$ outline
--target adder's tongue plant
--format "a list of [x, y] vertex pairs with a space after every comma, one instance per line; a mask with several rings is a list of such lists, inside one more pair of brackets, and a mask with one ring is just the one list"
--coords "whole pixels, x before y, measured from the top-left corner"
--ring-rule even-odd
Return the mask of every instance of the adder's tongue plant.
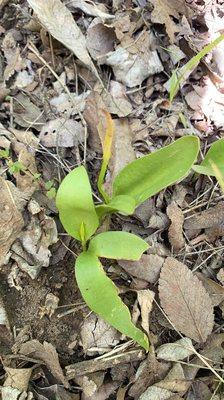
[[105, 215], [115, 212], [131, 216], [137, 206], [166, 187], [186, 177], [197, 158], [199, 147], [199, 140], [194, 136], [186, 136], [161, 149], [134, 161], [128, 165], [118, 174], [113, 183], [113, 193], [111, 197], [103, 190], [103, 181], [109, 159], [112, 140], [112, 121], [110, 120], [105, 142], [103, 162], [98, 184], [99, 190], [104, 200], [103, 204], [95, 205], [93, 201], [91, 187], [86, 170], [84, 166], [77, 167], [64, 178], [57, 192], [56, 202], [62, 224], [67, 233], [82, 243], [83, 251], [75, 261], [75, 275], [78, 286], [85, 301], [89, 308], [99, 315], [112, 326], [135, 341], [146, 350], [150, 349], [147, 335], [132, 323], [129, 310], [118, 295], [118, 291], [112, 280], [108, 278], [100, 262], [100, 258], [134, 260], [138, 260], [148, 248], [148, 244], [138, 236], [125, 232], [110, 231], [96, 234], [97, 229]]

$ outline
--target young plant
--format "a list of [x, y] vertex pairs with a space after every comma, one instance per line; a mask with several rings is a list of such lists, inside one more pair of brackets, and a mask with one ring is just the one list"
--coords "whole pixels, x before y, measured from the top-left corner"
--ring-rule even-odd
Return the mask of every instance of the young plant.
[[206, 154], [204, 160], [202, 161], [200, 165], [194, 165], [193, 168], [197, 173], [209, 176], [215, 176], [223, 192], [224, 192], [224, 138], [223, 138], [214, 142]]
[[[105, 215], [114, 212], [131, 215], [139, 204], [168, 186], [184, 178], [189, 172], [197, 157], [199, 149], [199, 139], [194, 136], [187, 136], [179, 139], [170, 145], [134, 161], [128, 165], [118, 174], [113, 183], [112, 195], [105, 193], [102, 187], [111, 149], [111, 130], [105, 139], [103, 165], [98, 183], [99, 190], [104, 200], [103, 204], [95, 205], [93, 201], [91, 187], [86, 169], [82, 166], [76, 168], [65, 177], [57, 191], [56, 202], [61, 222], [68, 234], [81, 242], [83, 250], [76, 260], [75, 265], [75, 272], [77, 284], [84, 299], [89, 308], [100, 316], [112, 326], [135, 341], [146, 350], [150, 349], [147, 336], [132, 323], [130, 312], [119, 296], [116, 286], [106, 275], [100, 262], [100, 258], [133, 260], [138, 260], [149, 247], [145, 241], [134, 235], [126, 232], [110, 231], [96, 234], [97, 229]], [[105, 148], [107, 152], [105, 157]]]
[[189, 75], [197, 66], [203, 57], [209, 53], [224, 40], [224, 33], [220, 35], [213, 41], [204, 47], [199, 53], [194, 56], [182, 67], [173, 71], [171, 77], [168, 82], [169, 84], [169, 98], [171, 103], [178, 92], [181, 86]]

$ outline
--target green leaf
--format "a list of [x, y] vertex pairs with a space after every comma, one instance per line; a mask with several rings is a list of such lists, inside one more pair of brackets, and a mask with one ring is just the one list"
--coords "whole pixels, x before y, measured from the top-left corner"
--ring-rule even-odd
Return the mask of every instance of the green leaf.
[[224, 175], [224, 138], [221, 139], [216, 141], [211, 145], [211, 146], [206, 155], [204, 159], [200, 165], [194, 165], [192, 168], [198, 173], [203, 174], [209, 176], [214, 176], [216, 175], [214, 169], [211, 164], [211, 162], [215, 164], [222, 174]]
[[133, 197], [137, 205], [143, 202], [163, 189], [183, 179], [189, 172], [197, 157], [199, 149], [199, 139], [194, 136], [186, 136], [177, 140], [173, 143], [161, 149], [134, 161], [125, 167], [116, 177], [113, 184], [113, 196], [126, 195]]
[[108, 204], [104, 204], [96, 206], [96, 211], [99, 218], [101, 218], [107, 214], [110, 214], [115, 212], [119, 212], [124, 215], [131, 215], [134, 213], [135, 207], [135, 201], [132, 197], [124, 195], [120, 195], [113, 198]]
[[55, 199], [56, 195], [56, 189], [53, 187], [49, 189], [46, 193], [47, 197], [50, 199]]
[[56, 198], [56, 204], [59, 211], [59, 216], [63, 226], [69, 235], [81, 241], [80, 231], [81, 227], [85, 232], [85, 241], [89, 239], [97, 229], [99, 222], [95, 209], [92, 197], [90, 182], [85, 168], [82, 166], [76, 168], [67, 175], [62, 182], [58, 190]]
[[10, 163], [9, 170], [9, 172], [12, 176], [15, 173], [22, 172], [20, 171], [25, 171], [26, 169], [26, 167], [19, 161], [14, 162]]
[[146, 251], [149, 247], [148, 243], [147, 243], [136, 235], [127, 232], [113, 231], [108, 232], [104, 232], [97, 235], [90, 241], [89, 247], [89, 251], [95, 254], [96, 256], [105, 258], [116, 259], [135, 260], [139, 260], [144, 251]]
[[7, 149], [4, 149], [0, 150], [0, 158], [6, 159], [9, 158], [10, 151], [8, 150], [10, 149], [5, 148]]
[[83, 297], [90, 309], [96, 313], [112, 326], [122, 333], [133, 339], [135, 341], [141, 346], [147, 350], [149, 349], [149, 345], [147, 337], [142, 331], [135, 327], [131, 320], [131, 316], [128, 308], [122, 301], [118, 295], [118, 290], [114, 284], [106, 275], [98, 258], [93, 254], [88, 252], [84, 252], [76, 259], [75, 271], [77, 283]]
[[213, 41], [207, 45], [198, 53], [193, 57], [182, 67], [178, 70], [173, 71], [172, 75], [169, 81], [168, 81], [170, 88], [169, 90], [170, 94], [170, 101], [171, 103], [179, 90], [180, 86], [187, 79], [185, 78], [189, 76], [189, 72], [192, 72], [196, 67], [200, 61], [203, 57], [214, 49], [220, 42], [224, 40], [224, 34], [222, 34], [219, 36]]

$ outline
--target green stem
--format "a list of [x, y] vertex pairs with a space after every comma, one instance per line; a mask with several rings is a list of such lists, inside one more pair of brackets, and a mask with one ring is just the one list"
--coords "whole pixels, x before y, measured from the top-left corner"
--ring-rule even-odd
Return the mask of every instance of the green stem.
[[100, 172], [97, 183], [97, 185], [99, 192], [103, 198], [106, 204], [108, 204], [110, 200], [110, 198], [103, 188], [104, 178], [106, 173], [108, 162], [104, 159], [103, 159]]

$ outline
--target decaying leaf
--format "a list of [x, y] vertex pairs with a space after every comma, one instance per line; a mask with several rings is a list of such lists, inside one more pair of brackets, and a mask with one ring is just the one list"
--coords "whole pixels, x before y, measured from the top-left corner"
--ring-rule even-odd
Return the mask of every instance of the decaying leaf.
[[197, 277], [182, 263], [169, 256], [164, 263], [160, 276], [159, 283], [159, 294], [161, 303], [164, 310], [176, 329], [190, 338], [198, 342], [205, 342], [208, 336], [212, 332], [214, 321], [213, 307], [209, 295]]
[[218, 305], [223, 301], [224, 301], [224, 287], [218, 284], [218, 283], [211, 279], [207, 277], [203, 274], [199, 272], [196, 273], [196, 274], [199, 279], [203, 284], [206, 290], [210, 296], [213, 306], [217, 306]]
[[205, 210], [200, 213], [197, 213], [185, 221], [184, 226], [185, 229], [198, 230], [205, 229], [206, 234], [210, 240], [214, 240], [218, 237], [224, 235], [224, 202], [221, 201], [215, 206]]
[[5, 367], [5, 370], [7, 375], [6, 379], [4, 383], [4, 386], [13, 387], [11, 388], [17, 389], [21, 392], [26, 392], [28, 388], [29, 381], [31, 377], [32, 372], [32, 368], [21, 368], [23, 369]]
[[58, 118], [48, 122], [47, 124], [43, 126], [39, 137], [42, 144], [46, 147], [72, 147], [76, 146], [84, 141], [84, 129], [81, 123], [78, 122], [71, 119]]
[[142, 327], [147, 334], [149, 334], [149, 316], [152, 309], [154, 297], [155, 297], [155, 293], [153, 291], [149, 290], [141, 290], [137, 291], [137, 297], [138, 301], [141, 311], [141, 317], [142, 321], [141, 323]]
[[9, 321], [8, 319], [7, 312], [6, 312], [2, 298], [0, 296], [0, 326], [2, 325], [8, 328], [9, 330], [10, 328]]
[[83, 348], [85, 354], [89, 355], [93, 355], [98, 353], [102, 354], [112, 348], [119, 343], [119, 339], [120, 335], [114, 328], [110, 326], [103, 320], [95, 315], [91, 314], [88, 318], [86, 318], [81, 328], [80, 334], [81, 340], [81, 344]]
[[5, 262], [5, 258], [11, 246], [16, 239], [19, 235], [24, 225], [24, 221], [21, 212], [26, 202], [21, 192], [16, 188], [12, 182], [5, 180], [0, 176], [0, 185], [1, 201], [0, 208], [1, 212], [0, 227], [0, 266]]
[[42, 361], [47, 367], [55, 378], [67, 388], [69, 387], [68, 382], [63, 373], [61, 366], [60, 366], [57, 352], [55, 348], [51, 343], [45, 342], [42, 344], [37, 340], [32, 340], [23, 344], [22, 345], [20, 349], [20, 354], [28, 355], [32, 357]]
[[162, 359], [168, 361], [177, 361], [182, 360], [190, 356], [195, 353], [194, 352], [193, 345], [191, 339], [187, 338], [183, 338], [173, 343], [167, 343], [162, 345], [156, 349], [157, 357], [158, 359]]
[[28, 205], [28, 208], [31, 214], [31, 218], [29, 223], [12, 247], [12, 253], [11, 257], [16, 263], [21, 270], [25, 272], [33, 279], [37, 277], [42, 267], [48, 267], [51, 253], [49, 249], [50, 245], [57, 242], [57, 229], [55, 221], [50, 217], [47, 216], [38, 204], [32, 199]]
[[179, 32], [179, 28], [178, 27], [171, 17], [172, 16], [176, 18], [177, 20], [179, 17], [178, 13], [179, 5], [177, 9], [175, 6], [173, 6], [171, 2], [167, 1], [159, 0], [151, 0], [149, 1], [153, 4], [154, 8], [151, 15], [152, 19], [152, 22], [161, 24], [165, 24], [166, 30], [172, 44], [175, 40], [175, 33]]
[[154, 283], [158, 280], [161, 269], [164, 262], [164, 258], [160, 256], [152, 254], [148, 255], [144, 253], [139, 261], [129, 261], [119, 260], [118, 262], [121, 267], [130, 275], [146, 281], [150, 283]]
[[71, 0], [68, 5], [69, 5], [70, 8], [78, 8], [82, 10], [85, 13], [92, 16], [98, 17], [102, 19], [113, 19], [114, 17], [113, 15], [109, 14], [102, 10], [103, 6], [105, 8], [103, 4], [98, 4], [98, 6], [94, 3], [93, 2], [91, 3], [87, 1], [83, 0]]
[[139, 400], [158, 400], [156, 399], [164, 400], [169, 399], [172, 395], [173, 393], [169, 390], [157, 387], [158, 386], [150, 386], [139, 398]]
[[[128, 120], [129, 119], [118, 119], [114, 120], [114, 126], [115, 128], [113, 144], [112, 153], [111, 159], [109, 164], [109, 168], [111, 172], [111, 180], [113, 181], [114, 177], [119, 173], [122, 168], [135, 159], [135, 154], [132, 145], [132, 132]], [[125, 148], [125, 153], [124, 151]]]
[[17, 71], [21, 71], [21, 69], [25, 67], [24, 62], [20, 54], [20, 50], [13, 36], [12, 32], [8, 32], [5, 36], [3, 41], [2, 43], [2, 47], [7, 63], [7, 65], [4, 71], [4, 78], [6, 81]]
[[185, 99], [187, 103], [193, 110], [201, 112], [207, 117], [208, 122], [213, 122], [217, 128], [223, 128], [224, 124], [223, 122], [224, 110], [224, 94], [218, 90], [211, 80], [207, 76], [204, 86], [198, 86], [194, 85], [193, 88], [194, 90], [190, 92], [185, 95]]
[[57, 400], [80, 400], [80, 398], [79, 394], [71, 393], [70, 391], [66, 390], [60, 385], [55, 384], [55, 385], [48, 386], [44, 387], [39, 387], [35, 386], [35, 390], [34, 388], [33, 391], [36, 395], [37, 400], [50, 400], [48, 399]]
[[121, 47], [119, 47], [113, 52], [108, 55], [106, 60], [106, 64], [110, 65], [113, 69], [116, 79], [129, 87], [134, 87], [141, 84], [143, 80], [150, 76], [160, 72], [164, 69], [159, 58], [156, 50], [149, 51], [150, 41], [148, 32], [145, 32], [145, 39], [142, 43], [141, 51], [138, 49], [134, 54], [128, 51], [128, 49]]
[[139, 399], [141, 394], [143, 394], [147, 388], [151, 385], [157, 380], [163, 379], [166, 375], [170, 367], [170, 362], [163, 363], [165, 362], [159, 362], [156, 358], [155, 352], [149, 352], [147, 359], [143, 360], [140, 364], [137, 370], [133, 379], [133, 383], [128, 393], [130, 396], [136, 399]]
[[184, 217], [183, 213], [180, 207], [179, 208], [175, 201], [173, 201], [167, 208], [167, 214], [170, 220], [171, 220], [171, 224], [169, 228], [168, 233], [170, 243], [175, 251], [178, 251], [184, 246], [185, 242], [182, 229], [183, 229]]
[[33, 400], [34, 398], [32, 393], [28, 391], [28, 395], [26, 392], [22, 393], [21, 392], [20, 390], [7, 386], [8, 387], [2, 387], [1, 391], [2, 399], [3, 400]]
[[222, 225], [224, 221], [224, 202], [220, 202], [215, 206], [201, 212], [202, 213], [197, 213], [185, 221], [184, 228], [187, 229], [204, 229], [214, 227], [218, 225]]
[[114, 29], [104, 25], [96, 19], [90, 25], [87, 31], [87, 35], [86, 44], [88, 50], [92, 58], [97, 61], [99, 65], [104, 63], [105, 58], [106, 54], [114, 50], [114, 44], [116, 36], [114, 32]]
[[37, 105], [30, 101], [29, 97], [25, 94], [24, 93], [20, 93], [14, 97], [14, 118], [16, 123], [21, 126], [30, 128], [31, 126], [38, 130], [41, 130], [42, 124], [46, 123], [45, 122], [45, 118], [43, 116], [43, 112], [39, 109]]
[[48, 0], [47, 2], [44, 0], [28, 0], [28, 2], [33, 9], [37, 15], [40, 21], [50, 34], [65, 46], [77, 56], [85, 65], [89, 66], [94, 73], [98, 76], [98, 74], [86, 48], [86, 42], [85, 37], [77, 25], [71, 13], [63, 3], [59, 0]]

